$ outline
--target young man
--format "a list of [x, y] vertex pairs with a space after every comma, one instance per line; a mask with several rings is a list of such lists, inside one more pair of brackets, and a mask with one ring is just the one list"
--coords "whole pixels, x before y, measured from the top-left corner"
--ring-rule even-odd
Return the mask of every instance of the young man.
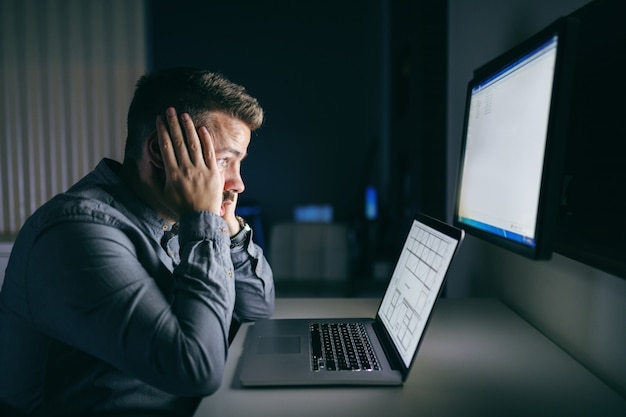
[[128, 134], [123, 164], [106, 159], [68, 191], [53, 198], [28, 219], [15, 242], [0, 295], [0, 414], [114, 416], [192, 415], [201, 397], [213, 393], [220, 385], [227, 352], [230, 324], [270, 316], [274, 306], [274, 288], [271, 270], [259, 247], [251, 240], [251, 229], [234, 213], [238, 195], [245, 190], [239, 167], [247, 152], [251, 134], [263, 121], [262, 107], [244, 89], [218, 75], [202, 70], [180, 68], [162, 71], [140, 78], [128, 114]]

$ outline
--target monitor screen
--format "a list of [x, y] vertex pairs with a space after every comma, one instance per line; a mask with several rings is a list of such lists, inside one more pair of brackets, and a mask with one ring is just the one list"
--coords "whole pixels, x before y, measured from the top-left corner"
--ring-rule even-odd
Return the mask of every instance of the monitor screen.
[[531, 258], [549, 258], [552, 252], [551, 234], [556, 219], [567, 132], [568, 98], [570, 86], [565, 68], [568, 24], [562, 18], [538, 34], [479, 69], [468, 86], [463, 143], [454, 220], [455, 224], [480, 237]]

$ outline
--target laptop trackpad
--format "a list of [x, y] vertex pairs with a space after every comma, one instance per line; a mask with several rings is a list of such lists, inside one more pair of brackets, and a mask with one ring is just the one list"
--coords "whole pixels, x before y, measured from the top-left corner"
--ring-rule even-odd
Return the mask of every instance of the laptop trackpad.
[[296, 336], [288, 337], [283, 337], [263, 336], [259, 338], [257, 349], [257, 354], [296, 354], [300, 353], [300, 337]]

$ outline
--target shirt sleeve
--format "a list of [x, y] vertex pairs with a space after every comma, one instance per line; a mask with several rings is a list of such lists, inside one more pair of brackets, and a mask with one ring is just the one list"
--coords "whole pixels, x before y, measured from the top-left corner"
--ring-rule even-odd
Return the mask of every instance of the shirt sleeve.
[[[127, 230], [103, 224], [80, 222], [65, 222], [50, 228], [39, 237], [29, 261], [28, 284], [29, 304], [33, 322], [46, 334], [103, 360], [155, 387], [176, 395], [192, 396], [209, 395], [220, 386], [227, 353], [229, 328], [235, 299], [234, 270], [230, 254], [228, 233], [220, 217], [208, 212], [196, 212], [182, 217], [180, 224], [181, 262], [174, 269], [174, 284], [170, 272], [158, 259], [157, 243], [150, 240], [137, 230]], [[168, 292], [162, 289], [169, 285]]]
[[244, 248], [231, 250], [231, 255], [235, 270], [235, 276], [236, 296], [234, 317], [236, 321], [241, 322], [253, 321], [258, 319], [270, 317], [274, 313], [275, 293], [272, 269], [264, 255], [263, 250], [253, 240], [252, 231]]

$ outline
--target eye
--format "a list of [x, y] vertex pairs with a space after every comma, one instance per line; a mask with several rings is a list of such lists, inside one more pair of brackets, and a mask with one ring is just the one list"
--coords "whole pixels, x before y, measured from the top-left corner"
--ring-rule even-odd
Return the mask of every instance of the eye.
[[216, 162], [217, 162], [217, 165], [221, 168], [226, 168], [228, 164], [228, 162], [227, 158], [218, 158]]

